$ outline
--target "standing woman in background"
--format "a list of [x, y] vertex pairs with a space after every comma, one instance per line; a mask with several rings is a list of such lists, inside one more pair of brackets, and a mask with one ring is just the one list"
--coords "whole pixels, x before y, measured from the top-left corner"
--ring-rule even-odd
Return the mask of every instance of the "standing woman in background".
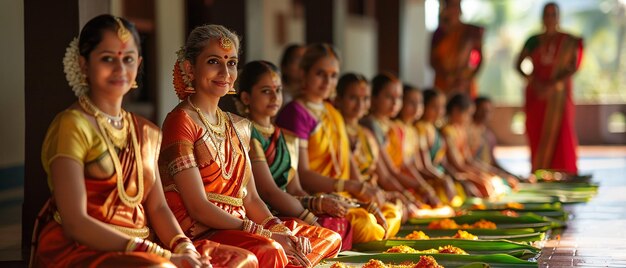
[[[34, 233], [31, 267], [109, 267], [155, 266], [210, 267], [209, 253], [226, 253], [218, 244], [203, 240], [196, 243], [199, 253], [180, 228], [165, 201], [157, 168], [157, 162], [161, 136], [158, 127], [143, 118], [123, 110], [121, 106], [124, 95], [137, 86], [135, 78], [142, 60], [138, 34], [134, 26], [124, 19], [107, 15], [101, 15], [90, 20], [83, 28], [78, 39], [72, 40], [63, 60], [66, 78], [79, 100], [57, 115], [49, 128], [44, 141], [41, 155], [52, 196], [38, 217]], [[240, 256], [247, 257], [245, 252], [239, 255], [234, 251], [232, 263]]]
[[[564, 172], [571, 174], [577, 174], [577, 148], [578, 142], [574, 127], [574, 117], [575, 109], [572, 90], [572, 76], [578, 69], [583, 53], [583, 43], [581, 38], [559, 31], [559, 6], [555, 3], [549, 3], [544, 6], [543, 17], [544, 33], [530, 37], [519, 55], [515, 66], [517, 70], [527, 81], [525, 96], [526, 131], [531, 151], [532, 172], [541, 169], [547, 169]], [[533, 72], [527, 75], [522, 68], [522, 62], [529, 57], [533, 65]]]
[[221, 25], [204, 25], [195, 28], [189, 35], [185, 45], [178, 53], [178, 58], [174, 68], [174, 86], [178, 97], [183, 101], [168, 114], [163, 124], [163, 144], [159, 161], [167, 202], [185, 232], [195, 239], [208, 239], [248, 250], [255, 254], [261, 267], [283, 267], [289, 263], [307, 267], [311, 265], [306, 256], [311, 250], [309, 241], [304, 237], [295, 237], [283, 223], [272, 215], [258, 195], [248, 156], [252, 124], [247, 119], [222, 111], [218, 106], [219, 99], [230, 92], [234, 92], [233, 85], [237, 77], [237, 66], [240, 46], [239, 37]]

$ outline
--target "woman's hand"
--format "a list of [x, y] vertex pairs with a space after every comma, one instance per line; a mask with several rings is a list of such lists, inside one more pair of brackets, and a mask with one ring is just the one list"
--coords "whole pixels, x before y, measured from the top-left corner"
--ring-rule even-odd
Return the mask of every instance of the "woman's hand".
[[316, 197], [317, 198], [321, 198], [322, 200], [322, 212], [329, 215], [329, 216], [334, 217], [343, 218], [346, 214], [350, 206], [347, 202], [342, 200], [328, 197], [324, 196]]
[[381, 206], [385, 203], [385, 196], [384, 191], [381, 190], [381, 189], [366, 182], [361, 182], [361, 190], [355, 195], [354, 196], [361, 201], [366, 203], [373, 202]]
[[172, 254], [170, 260], [176, 267], [183, 268], [212, 268], [210, 261], [210, 257], [206, 256], [201, 256], [196, 252], [186, 252], [182, 254]]
[[278, 233], [273, 233], [272, 238], [282, 246], [286, 254], [290, 260], [293, 264], [298, 265], [305, 267], [311, 267], [312, 264], [305, 255], [312, 251], [312, 248], [310, 242], [307, 238], [303, 237], [297, 237], [290, 235]]

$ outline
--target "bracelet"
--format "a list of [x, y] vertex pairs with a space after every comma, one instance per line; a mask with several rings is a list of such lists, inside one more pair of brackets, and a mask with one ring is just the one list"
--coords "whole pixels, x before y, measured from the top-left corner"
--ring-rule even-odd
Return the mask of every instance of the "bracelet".
[[361, 182], [361, 187], [358, 194], [360, 196], [365, 194], [366, 190], [366, 184], [365, 182]]
[[272, 234], [269, 230], [265, 229], [260, 225], [257, 224], [246, 218], [246, 219], [243, 220], [242, 231], [263, 236], [267, 238], [270, 238]]
[[339, 179], [335, 182], [334, 187], [335, 192], [343, 192], [345, 187], [345, 180]]
[[378, 209], [376, 204], [372, 202], [368, 205], [367, 210], [367, 212], [372, 214], [378, 211], [375, 211]]
[[186, 235], [182, 234], [178, 234], [172, 238], [168, 244], [169, 248], [168, 246], [169, 249], [173, 249], [180, 243], [186, 241], [190, 241], [190, 240]]
[[269, 216], [262, 221], [261, 226], [265, 226], [264, 227], [268, 224], [267, 223], [275, 219], [278, 219], [275, 216], [271, 215]]
[[314, 214], [309, 211], [309, 210], [306, 209], [297, 217], [301, 220], [305, 222], [310, 225], [314, 224], [318, 219], [318, 217]]
[[264, 224], [260, 225], [263, 226], [264, 229], [269, 229], [274, 226], [280, 224], [282, 224], [282, 222], [279, 218], [275, 217], [272, 217], [272, 218], [268, 220]]
[[292, 232], [288, 227], [281, 223], [277, 224], [276, 224], [269, 228], [269, 231], [273, 233], [277, 233], [291, 236], [292, 234]]
[[323, 197], [321, 196], [316, 197], [312, 198], [312, 206], [310, 210], [311, 210], [315, 213], [322, 213], [323, 211]]
[[199, 254], [197, 250], [194, 245], [190, 242], [184, 241], [186, 242], [179, 243], [173, 250], [174, 253], [181, 254], [187, 252], [194, 252]]
[[139, 238], [131, 238], [128, 242], [126, 248], [126, 252], [142, 252], [151, 253], [169, 260], [171, 257], [171, 251], [164, 249], [156, 244], [150, 241]]

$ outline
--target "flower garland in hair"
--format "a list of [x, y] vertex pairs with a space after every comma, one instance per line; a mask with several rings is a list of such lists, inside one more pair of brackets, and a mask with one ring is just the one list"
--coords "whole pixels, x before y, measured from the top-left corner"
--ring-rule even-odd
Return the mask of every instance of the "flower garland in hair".
[[180, 100], [184, 100], [191, 94], [195, 93], [195, 89], [193, 87], [191, 82], [191, 78], [189, 74], [185, 73], [183, 64], [185, 60], [185, 50], [182, 46], [176, 53], [177, 55], [177, 59], [174, 65], [173, 74], [173, 83], [176, 95]]
[[78, 38], [74, 38], [69, 44], [66, 50], [63, 60], [64, 72], [69, 85], [71, 86], [76, 96], [84, 95], [89, 89], [88, 85], [86, 82], [86, 75], [81, 72], [79, 61], [79, 57]]

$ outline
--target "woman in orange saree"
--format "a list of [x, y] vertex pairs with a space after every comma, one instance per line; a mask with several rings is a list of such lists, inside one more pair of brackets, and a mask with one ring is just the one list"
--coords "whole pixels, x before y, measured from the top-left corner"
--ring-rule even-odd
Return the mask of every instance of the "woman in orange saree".
[[250, 139], [250, 121], [223, 111], [216, 106], [222, 96], [234, 91], [232, 87], [237, 77], [237, 66], [239, 50], [239, 37], [225, 27], [218, 25], [204, 25], [195, 28], [190, 34], [184, 47], [179, 51], [174, 70], [174, 86], [178, 97], [183, 101], [168, 114], [163, 125], [163, 144], [159, 161], [167, 202], [180, 224], [184, 232], [194, 239], [206, 239], [246, 249], [255, 254], [261, 267], [283, 267], [290, 265], [310, 267], [311, 263], [305, 255], [312, 251], [308, 238], [293, 235], [292, 230], [272, 215], [258, 195], [252, 174], [248, 154]]
[[[574, 128], [574, 115], [575, 109], [572, 90], [572, 76], [577, 70], [582, 59], [583, 49], [582, 39], [559, 31], [558, 25], [559, 11], [557, 4], [551, 3], [544, 6], [543, 15], [544, 33], [530, 37], [526, 42], [522, 51], [519, 55], [516, 66], [518, 71], [524, 76], [528, 82], [525, 94], [526, 132], [530, 146], [532, 170], [546, 169], [564, 172], [571, 174], [577, 174], [577, 138]], [[526, 74], [521, 67], [523, 61], [529, 57], [533, 65], [533, 70], [531, 74]]]
[[[156, 163], [158, 158], [161, 135], [158, 128], [147, 120], [123, 110], [121, 106], [123, 96], [132, 88], [136, 87], [135, 77], [141, 61], [138, 35], [134, 26], [124, 19], [107, 15], [101, 15], [90, 20], [81, 31], [79, 38], [71, 42], [64, 59], [65, 75], [79, 100], [56, 117], [49, 127], [42, 149], [42, 160], [53, 196], [40, 213], [35, 227], [31, 263], [31, 267], [153, 267], [210, 267], [210, 258], [215, 266], [224, 267], [245, 264], [251, 253], [205, 240], [192, 242], [183, 233], [165, 202]], [[227, 260], [222, 255], [231, 256]]]
[[[343, 222], [333, 218], [321, 217], [319, 222], [323, 226], [339, 233], [343, 239], [350, 239], [347, 230], [353, 230], [352, 239], [355, 243], [383, 239], [387, 232], [387, 222], [377, 205], [384, 205], [384, 195], [377, 186], [361, 181], [359, 173], [350, 171], [354, 168], [351, 158], [349, 144], [342, 115], [327, 100], [336, 86], [339, 72], [339, 59], [336, 50], [328, 44], [313, 44], [308, 47], [300, 65], [303, 72], [303, 87], [298, 97], [283, 108], [276, 118], [276, 124], [286, 132], [297, 137], [300, 144], [298, 171], [304, 190], [310, 193], [337, 193], [349, 198], [353, 197], [367, 204], [365, 208], [354, 208], [349, 210]], [[348, 227], [348, 220], [352, 227]]]
[[255, 183], [261, 197], [276, 215], [283, 217], [284, 222], [292, 231], [295, 235], [306, 237], [311, 241], [312, 252], [306, 255], [313, 265], [318, 264], [322, 259], [335, 257], [341, 247], [341, 236], [331, 230], [318, 226], [316, 214], [326, 214], [335, 217], [343, 217], [348, 209], [337, 200], [323, 196], [310, 196], [302, 189], [297, 171], [298, 156], [297, 151], [297, 139], [291, 136], [287, 137], [282, 131], [271, 123], [271, 118], [275, 116], [282, 104], [282, 84], [278, 68], [270, 62], [264, 61], [254, 61], [246, 64], [243, 68], [237, 82], [240, 100], [244, 107], [244, 112], [252, 121], [252, 136], [250, 152], [250, 156]]
[[431, 42], [430, 53], [430, 64], [433, 68], [435, 72], [435, 77], [434, 86], [442, 91], [445, 95], [450, 96], [456, 93], [465, 93], [473, 96], [477, 96], [477, 87], [474, 80], [482, 62], [482, 42], [483, 28], [473, 25], [463, 23], [460, 21], [461, 11], [460, 0], [447, 0], [440, 1], [443, 7], [440, 17], [440, 25], [433, 34]]

